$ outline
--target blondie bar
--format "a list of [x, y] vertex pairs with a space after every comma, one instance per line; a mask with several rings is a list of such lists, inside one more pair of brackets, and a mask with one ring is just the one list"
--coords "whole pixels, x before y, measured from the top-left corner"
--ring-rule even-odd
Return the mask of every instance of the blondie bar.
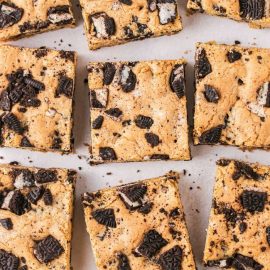
[[188, 9], [191, 11], [195, 11], [204, 12], [211, 15], [226, 17], [237, 21], [241, 21], [248, 22], [251, 27], [258, 28], [263, 28], [270, 27], [270, 0], [236, 0], [238, 1], [232, 0], [188, 0]]
[[217, 163], [217, 168], [216, 181], [213, 198], [213, 203], [211, 211], [204, 256], [204, 262], [209, 266], [219, 266], [228, 269], [233, 269], [270, 270], [270, 210], [269, 206], [270, 186], [270, 167], [257, 164], [248, 164], [241, 161], [221, 159]]
[[105, 1], [95, 0], [80, 0], [84, 19], [86, 33], [90, 49], [94, 50], [106, 46], [111, 46], [124, 43], [133, 40], [138, 40], [150, 37], [155, 37], [165, 35], [170, 35], [178, 32], [183, 29], [180, 17], [178, 13], [176, 0], [109, 0]]
[[74, 171], [63, 169], [45, 169], [6, 165], [0, 165], [0, 269], [21, 270], [70, 269], [72, 227], [73, 205], [73, 197], [76, 174]]
[[42, 32], [48, 31], [65, 27], [70, 27], [75, 25], [75, 22], [71, 8], [71, 4], [70, 0], [40, 0], [36, 1], [30, 0], [13, 0], [9, 1], [0, 1], [0, 40], [3, 41], [20, 38]]
[[72, 151], [73, 145], [72, 129], [73, 123], [73, 98], [75, 79], [76, 54], [73, 52], [52, 50], [45, 48], [33, 49], [14, 47], [6, 45], [1, 45], [0, 51], [0, 146], [25, 148], [43, 151], [59, 151], [63, 153], [68, 153]]
[[91, 122], [91, 144], [90, 149], [93, 163], [138, 161], [151, 160], [190, 160], [190, 154], [188, 140], [188, 133], [185, 88], [185, 60], [173, 60], [168, 61], [128, 62], [106, 63], [90, 63], [88, 67], [89, 73], [90, 102]]
[[270, 49], [248, 48], [237, 46], [218, 45], [209, 43], [205, 44], [199, 43], [197, 45], [195, 71], [196, 81], [195, 113], [194, 122], [194, 140], [195, 144], [221, 144], [234, 145], [246, 149], [259, 148], [270, 149]]
[[182, 206], [178, 189], [179, 174], [174, 172], [170, 172], [166, 175], [161, 177], [103, 190], [93, 193], [85, 193], [82, 198], [85, 212], [85, 219], [92, 244], [98, 269], [118, 270], [123, 269], [128, 270], [133, 269], [162, 270], [195, 270], [195, 264], [187, 230]]

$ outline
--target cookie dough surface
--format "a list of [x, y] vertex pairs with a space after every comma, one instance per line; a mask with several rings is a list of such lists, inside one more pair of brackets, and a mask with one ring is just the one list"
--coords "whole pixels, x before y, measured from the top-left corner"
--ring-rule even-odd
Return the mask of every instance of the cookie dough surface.
[[170, 35], [179, 32], [182, 28], [182, 23], [177, 8], [176, 0], [109, 0], [105, 1], [95, 0], [80, 0], [84, 19], [86, 33], [90, 49], [94, 50], [106, 46], [111, 46], [128, 42], [132, 40], [138, 40], [150, 37], [155, 37], [165, 35]]
[[235, 269], [270, 270], [270, 209], [269, 205], [270, 195], [270, 167], [257, 164], [248, 164], [240, 161], [232, 160], [218, 160], [217, 167], [216, 180], [213, 197], [213, 204], [211, 210], [210, 218], [204, 255], [204, 262], [209, 266], [219, 266], [228, 269]]
[[23, 269], [34, 270], [38, 269], [42, 270], [49, 269], [70, 269], [70, 254], [71, 250], [70, 246], [72, 233], [73, 197], [76, 173], [74, 171], [63, 169], [44, 169], [5, 165], [0, 165], [0, 269], [6, 269], [19, 270]]
[[270, 0], [236, 0], [238, 1], [232, 0], [188, 0], [188, 9], [191, 11], [195, 11], [204, 12], [211, 15], [219, 16], [223, 17], [227, 17], [234, 20], [248, 22], [251, 27], [258, 28], [263, 28], [270, 27]]
[[74, 26], [75, 22], [71, 8], [71, 2], [68, 0], [39, 0], [35, 1], [31, 0], [17, 0], [5, 1], [0, 0], [0, 40], [3, 41], [20, 38], [38, 33], [61, 28]]
[[188, 132], [186, 107], [185, 86], [184, 70], [185, 64], [185, 60], [173, 60], [171, 61], [128, 62], [106, 63], [90, 63], [88, 67], [89, 73], [90, 102], [91, 112], [91, 145], [92, 163], [137, 161], [150, 160], [190, 160], [190, 155], [188, 141]]
[[85, 193], [82, 198], [84, 207], [85, 219], [95, 255], [96, 262], [98, 270], [136, 269], [159, 270], [163, 269], [178, 270], [195, 270], [195, 265], [193, 257], [187, 229], [185, 223], [183, 208], [180, 199], [178, 188], [179, 173], [171, 172], [162, 177], [147, 180], [104, 190], [94, 193]]
[[248, 48], [237, 46], [218, 45], [209, 43], [204, 44], [200, 43], [197, 45], [195, 70], [196, 82], [195, 113], [194, 122], [194, 140], [195, 144], [225, 144], [238, 146], [244, 149], [261, 148], [266, 149], [270, 148], [270, 49]]
[[59, 151], [65, 153], [72, 152], [73, 144], [72, 128], [73, 126], [73, 99], [75, 79], [76, 54], [72, 52], [50, 50], [45, 48], [33, 49], [14, 47], [6, 45], [1, 45], [0, 51], [0, 146], [25, 148], [42, 151]]

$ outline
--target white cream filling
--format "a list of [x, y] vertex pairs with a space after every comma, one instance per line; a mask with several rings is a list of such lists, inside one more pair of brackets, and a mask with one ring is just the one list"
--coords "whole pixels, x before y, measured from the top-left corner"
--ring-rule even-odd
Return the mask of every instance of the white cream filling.
[[12, 199], [14, 192], [15, 191], [10, 191], [5, 198], [3, 203], [1, 207], [3, 209], [9, 209], [9, 204], [11, 199]]
[[158, 4], [159, 12], [160, 23], [163, 24], [168, 24], [166, 23], [170, 22], [171, 18], [176, 16], [176, 5], [173, 3], [160, 3], [162, 4]]
[[49, 21], [53, 23], [54, 24], [64, 21], [67, 21], [73, 18], [71, 14], [69, 13], [65, 13], [61, 14], [53, 13], [55, 14], [50, 14], [48, 17]]
[[107, 38], [108, 36], [108, 32], [107, 34], [105, 23], [105, 19], [101, 16], [100, 16], [95, 18], [95, 17], [92, 18], [93, 22], [96, 32], [98, 38]]
[[97, 89], [95, 90], [96, 94], [96, 99], [101, 103], [103, 107], [106, 107], [107, 106], [108, 96], [108, 89], [106, 88], [100, 88], [102, 89]]

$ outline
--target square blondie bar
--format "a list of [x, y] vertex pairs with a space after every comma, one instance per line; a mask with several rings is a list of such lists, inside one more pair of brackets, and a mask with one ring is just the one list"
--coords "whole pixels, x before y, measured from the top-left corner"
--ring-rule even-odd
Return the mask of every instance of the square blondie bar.
[[231, 269], [270, 270], [270, 210], [269, 206], [270, 192], [270, 167], [257, 164], [248, 164], [240, 161], [223, 159], [217, 162], [217, 169], [216, 180], [213, 197], [213, 203], [211, 211], [204, 256], [204, 261], [206, 265], [223, 267], [227, 269]]
[[83, 14], [86, 34], [90, 49], [93, 50], [106, 46], [111, 46], [125, 43], [132, 40], [138, 40], [150, 37], [155, 37], [165, 35], [170, 35], [179, 32], [182, 28], [182, 23], [177, 8], [176, 0], [109, 0], [105, 1], [95, 0], [80, 0]]
[[74, 171], [63, 169], [45, 169], [6, 165], [0, 165], [0, 269], [21, 270], [70, 269], [72, 226], [74, 188], [76, 175]]
[[72, 151], [73, 147], [73, 138], [72, 134], [73, 120], [73, 107], [75, 76], [76, 54], [73, 52], [52, 50], [45, 48], [33, 49], [14, 47], [6, 45], [1, 45], [0, 51], [0, 146], [23, 148], [42, 151], [58, 151], [64, 153], [68, 153]]
[[75, 22], [71, 8], [71, 4], [70, 0], [40, 0], [36, 1], [30, 0], [10, 0], [6, 1], [0, 1], [0, 41], [4, 41], [21, 38], [27, 36], [42, 32], [48, 31], [65, 27], [71, 27], [75, 25]]
[[85, 193], [82, 199], [84, 207], [86, 225], [92, 244], [98, 270], [105, 269], [111, 270], [124, 269], [171, 270], [194, 270], [196, 269], [185, 221], [183, 209], [180, 199], [178, 188], [179, 173], [170, 172], [164, 176], [117, 187], [103, 190], [93, 193]]
[[250, 48], [245, 48], [238, 46], [219, 45], [211, 43], [197, 43], [195, 71], [196, 81], [195, 111], [194, 122], [194, 144], [222, 144], [238, 146], [244, 149], [252, 149], [257, 148], [270, 149], [270, 49]]
[[129, 62], [101, 63], [90, 63], [88, 67], [89, 73], [90, 102], [91, 124], [91, 144], [90, 148], [91, 156], [91, 162], [95, 164], [107, 162], [119, 162], [153, 160], [190, 160], [190, 154], [188, 140], [188, 132], [185, 87], [185, 60], [173, 60], [168, 61]]
[[196, 11], [203, 12], [211, 15], [225, 17], [238, 21], [243, 21], [249, 23], [250, 27], [257, 28], [263, 28], [270, 27], [270, 4], [269, 0], [188, 0], [188, 9], [192, 12]]

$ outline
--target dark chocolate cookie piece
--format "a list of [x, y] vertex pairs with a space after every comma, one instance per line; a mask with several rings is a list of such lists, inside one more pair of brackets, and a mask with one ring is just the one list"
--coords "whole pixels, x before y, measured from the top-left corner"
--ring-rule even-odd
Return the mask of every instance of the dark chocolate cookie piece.
[[241, 59], [242, 55], [241, 53], [236, 51], [237, 50], [230, 50], [227, 54], [227, 56], [226, 54], [228, 60], [230, 63], [234, 63], [236, 61]]
[[147, 186], [140, 184], [133, 184], [131, 185], [125, 186], [121, 188], [119, 188], [119, 195], [122, 200], [128, 209], [133, 210], [134, 210], [142, 206], [143, 202], [143, 199], [147, 191]]
[[233, 257], [227, 259], [226, 262], [227, 265], [225, 265], [229, 268], [231, 267], [236, 269], [237, 270], [244, 270], [248, 269], [255, 270], [260, 270], [264, 268], [262, 265], [257, 262], [251, 257], [245, 256], [241, 254], [237, 253], [233, 255]]
[[90, 94], [90, 105], [91, 109], [101, 109], [106, 108], [108, 100], [108, 89], [104, 88], [104, 89], [91, 90], [89, 96]]
[[265, 106], [266, 108], [270, 108], [270, 82], [268, 82], [268, 92], [267, 93]]
[[142, 115], [138, 115], [135, 119], [135, 122], [136, 126], [142, 129], [148, 129], [152, 126], [154, 122], [152, 118], [147, 116]]
[[10, 111], [11, 109], [11, 105], [12, 107], [11, 101], [9, 95], [9, 94], [5, 89], [0, 95], [0, 109], [4, 111]]
[[12, 113], [7, 113], [2, 119], [3, 123], [11, 130], [19, 134], [22, 134], [24, 130], [22, 127], [21, 123], [18, 119], [16, 115]]
[[[0, 225], [7, 230], [12, 230], [13, 228], [13, 224], [11, 219], [9, 218], [3, 218], [5, 219], [0, 219]], [[0, 264], [1, 266], [1, 262]]]
[[132, 0], [118, 0], [122, 3], [130, 6], [131, 4], [132, 6]]
[[145, 133], [145, 138], [147, 142], [152, 146], [150, 147], [155, 147], [159, 145], [160, 141], [159, 136], [155, 134], [150, 132], [151, 133]]
[[48, 206], [48, 205], [52, 205], [53, 203], [53, 197], [51, 192], [50, 189], [45, 189], [43, 196], [43, 198], [44, 204]]
[[173, 69], [170, 76], [170, 86], [173, 92], [175, 92], [179, 99], [181, 99], [185, 94], [185, 76], [184, 65], [177, 64]]
[[175, 21], [177, 14], [177, 10], [176, 1], [174, 0], [157, 0], [157, 5], [159, 13], [159, 18], [160, 24], [164, 25], [169, 23], [173, 23]]
[[92, 128], [95, 129], [99, 129], [101, 128], [104, 121], [104, 117], [101, 115], [99, 115], [92, 123]]
[[222, 133], [223, 125], [219, 125], [217, 126], [212, 128], [202, 133], [202, 134], [199, 139], [200, 144], [215, 144], [219, 143], [220, 139]]
[[237, 161], [234, 162], [235, 166], [235, 170], [234, 173], [232, 177], [235, 180], [237, 180], [242, 176], [248, 179], [259, 180], [263, 178], [262, 175], [261, 175], [254, 171], [254, 169], [249, 165], [243, 162]]
[[245, 209], [249, 212], [253, 213], [258, 212], [263, 212], [265, 204], [267, 200], [267, 194], [266, 192], [262, 192], [250, 190], [244, 190], [240, 197], [240, 200], [243, 207]]
[[240, 15], [243, 19], [252, 20], [258, 20], [263, 18], [264, 16], [265, 4], [265, 0], [239, 0], [240, 10]]
[[128, 65], [124, 65], [121, 67], [120, 74], [120, 84], [124, 92], [128, 93], [134, 90], [137, 82], [137, 78], [136, 75]]
[[124, 113], [118, 108], [111, 108], [107, 110], [106, 109], [105, 113], [110, 116], [114, 118], [118, 118]]
[[57, 86], [56, 93], [56, 97], [58, 97], [63, 94], [64, 95], [69, 98], [72, 98], [73, 94], [73, 79], [70, 78], [64, 75], [60, 75], [62, 76], [59, 79], [58, 88]]
[[21, 141], [20, 146], [23, 147], [33, 147], [33, 146], [30, 142], [28, 138], [25, 136], [21, 139]]
[[177, 270], [181, 269], [182, 261], [182, 255], [183, 253], [181, 248], [179, 248], [181, 247], [177, 245], [160, 255], [159, 259], [158, 260], [158, 264], [161, 266], [162, 270]]
[[0, 269], [5, 270], [18, 270], [20, 262], [19, 258], [18, 258], [14, 255], [13, 254], [6, 251], [2, 249], [0, 249]]
[[131, 267], [130, 266], [128, 257], [123, 253], [122, 252], [118, 254], [117, 255], [118, 263], [117, 270], [131, 270]]
[[40, 200], [44, 193], [44, 187], [40, 186], [42, 187], [35, 187], [31, 189], [27, 197], [29, 201], [33, 204], [37, 204], [38, 200]]
[[39, 169], [37, 173], [34, 175], [36, 183], [41, 184], [43, 184], [51, 182], [56, 182], [58, 180], [57, 173], [55, 170], [43, 169]]
[[115, 217], [114, 210], [110, 208], [106, 209], [98, 209], [92, 212], [92, 216], [98, 223], [108, 227], [115, 228], [117, 226]]
[[148, 9], [150, 12], [154, 12], [157, 8], [157, 0], [147, 0], [148, 8]]
[[212, 86], [210, 85], [205, 85], [204, 87], [204, 91], [203, 93], [206, 100], [211, 103], [218, 103], [219, 98], [220, 100], [220, 95], [218, 90]]
[[116, 25], [114, 19], [106, 14], [105, 12], [99, 12], [89, 16], [90, 23], [93, 24], [95, 33], [97, 38], [108, 38], [116, 33]]
[[207, 57], [207, 55], [205, 49], [198, 49], [196, 56], [195, 70], [196, 78], [200, 80], [201, 79], [202, 79], [212, 72], [212, 67]]
[[19, 216], [23, 215], [24, 214], [29, 211], [31, 207], [30, 204], [26, 198], [20, 191], [21, 190], [15, 190], [13, 193], [8, 206], [10, 211], [15, 214]]
[[29, 85], [35, 89], [39, 91], [43, 91], [45, 88], [45, 87], [44, 83], [41, 82], [32, 78], [32, 76], [26, 76], [24, 79], [25, 84], [28, 85]]
[[107, 161], [112, 160], [117, 160], [117, 157], [115, 151], [110, 147], [100, 147], [99, 152], [99, 154], [102, 159], [103, 160]]
[[70, 11], [70, 7], [67, 5], [61, 5], [53, 7], [52, 8], [51, 6], [47, 12], [47, 17], [49, 22], [58, 25], [64, 25], [69, 24], [73, 22], [73, 17]]
[[266, 229], [266, 239], [269, 246], [270, 246], [270, 227], [269, 225]]
[[149, 258], [151, 258], [157, 254], [162, 248], [168, 244], [168, 241], [163, 238], [161, 234], [160, 234], [155, 230], [150, 230], [145, 234], [141, 243], [137, 249], [137, 252], [143, 256]]
[[56, 238], [51, 235], [50, 235], [45, 238], [39, 241], [36, 241], [36, 244], [34, 248], [34, 254], [38, 261], [46, 264], [61, 256], [62, 253], [64, 253], [64, 249], [60, 243]]
[[20, 8], [14, 4], [9, 1], [4, 1], [0, 3], [0, 29], [6, 28], [11, 26], [19, 22], [21, 19], [24, 13], [24, 9]]
[[103, 81], [104, 85], [110, 85], [112, 82], [114, 78], [115, 72], [116, 74], [116, 69], [114, 64], [108, 62], [104, 64], [103, 69]]

